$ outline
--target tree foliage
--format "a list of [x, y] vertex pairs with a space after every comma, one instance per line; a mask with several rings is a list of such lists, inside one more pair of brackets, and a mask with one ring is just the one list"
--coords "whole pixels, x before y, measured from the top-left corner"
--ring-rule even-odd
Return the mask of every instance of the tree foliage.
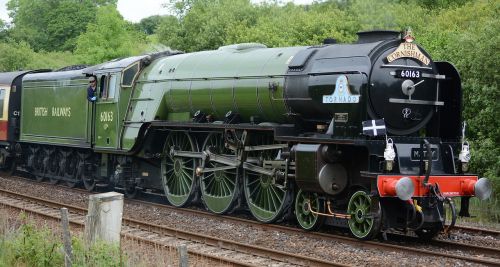
[[78, 57], [69, 51], [56, 51], [52, 52], [37, 52], [39, 53], [33, 52], [30, 63], [27, 63], [25, 69], [54, 69], [54, 70], [73, 65], [80, 65], [80, 61]]
[[12, 41], [0, 43], [0, 71], [4, 72], [20, 70], [24, 69], [32, 61], [34, 54], [34, 52], [31, 48], [26, 42], [21, 42], [19, 43]]
[[87, 31], [79, 36], [77, 42], [77, 47], [75, 52], [80, 58], [82, 63], [91, 64], [96, 64], [113, 59], [133, 55], [139, 52], [141, 42], [144, 42], [145, 37], [134, 30], [133, 26], [125, 21], [113, 5], [103, 6], [98, 9], [96, 22], [88, 24]]
[[421, 27], [422, 35], [418, 41], [432, 54], [435, 60], [445, 60], [453, 63], [461, 73], [464, 101], [464, 120], [468, 123], [467, 138], [472, 144], [473, 157], [471, 162], [474, 171], [482, 175], [492, 178], [497, 188], [496, 192], [500, 195], [500, 132], [499, 121], [496, 115], [500, 109], [498, 84], [500, 77], [497, 70], [500, 63], [498, 52], [500, 48], [499, 21], [500, 2], [483, 0], [481, 1], [460, 1], [446, 8], [434, 10], [428, 12], [433, 19]]
[[270, 1], [260, 5], [252, 5], [249, 1], [199, 0], [171, 0], [169, 5], [176, 15], [164, 18], [157, 31], [159, 41], [175, 49], [190, 51], [216, 49], [220, 46], [233, 43], [250, 42], [259, 42], [271, 47], [319, 44], [324, 38], [332, 37], [341, 42], [350, 42], [355, 40], [357, 31], [380, 29], [401, 30], [408, 26], [412, 27], [419, 43], [432, 55], [434, 60], [445, 60], [454, 63], [462, 75], [464, 95], [464, 120], [468, 122], [469, 128], [467, 139], [471, 141], [473, 154], [472, 161], [473, 170], [494, 180], [500, 193], [500, 130], [498, 116], [500, 93], [498, 89], [498, 75], [500, 45], [499, 34], [499, 16], [500, 2], [492, 0], [423, 0], [405, 0], [393, 1], [387, 0], [319, 1], [309, 6], [279, 5], [277, 1]]
[[12, 21], [15, 26], [10, 33], [11, 37], [18, 41], [26, 41], [36, 51], [72, 51], [75, 47], [76, 38], [85, 31], [87, 24], [94, 20], [96, 11], [98, 6], [112, 3], [116, 3], [116, 0], [10, 0], [7, 5]]
[[178, 9], [178, 14], [188, 13], [184, 16], [179, 17], [177, 23], [173, 17], [167, 17], [158, 30], [159, 40], [169, 46], [175, 48], [180, 48], [186, 51], [196, 51], [208, 48], [214, 48], [226, 43], [231, 30], [235, 28], [247, 28], [256, 23], [257, 11], [249, 0], [208, 0], [204, 1], [183, 1], [174, 3], [174, 7]]
[[298, 6], [291, 3], [284, 5], [278, 0], [266, 1], [261, 4], [254, 4], [249, 0], [168, 0], [166, 5], [173, 15], [147, 18], [135, 25], [125, 22], [116, 10], [116, 0], [10, 0], [8, 6], [13, 25], [0, 24], [0, 69], [5, 71], [24, 68], [53, 67], [82, 63], [93, 64], [120, 57], [139, 54], [146, 49], [158, 47], [157, 42], [175, 49], [189, 52], [212, 49], [233, 43], [260, 42], [270, 47], [320, 44], [326, 38], [334, 38], [341, 42], [355, 42], [357, 31], [380, 29], [401, 30], [408, 26], [412, 27], [417, 40], [435, 60], [451, 61], [461, 73], [464, 96], [464, 118], [469, 126], [467, 136], [472, 145], [472, 171], [494, 179], [500, 193], [500, 130], [498, 116], [500, 93], [498, 89], [499, 76], [498, 72], [500, 43], [499, 26], [500, 1], [496, 0], [336, 0], [314, 1], [312, 5]]
[[156, 15], [155, 16], [151, 16], [143, 19], [137, 24], [136, 23], [137, 30], [144, 33], [148, 35], [151, 35], [155, 33], [158, 26], [162, 21], [162, 16]]
[[300, 45], [315, 45], [321, 43], [326, 38], [333, 37], [342, 42], [349, 42], [354, 40], [354, 36], [349, 33], [354, 31], [355, 24], [353, 19], [348, 17], [346, 12], [330, 6], [322, 6], [322, 8], [306, 8], [292, 4], [288, 4], [283, 7], [275, 5], [264, 5], [260, 7], [260, 16], [254, 25], [246, 30], [243, 29], [244, 25], [238, 25], [230, 30], [228, 39], [229, 43], [250, 42], [259, 42], [267, 45], [271, 47]]
[[419, 29], [426, 24], [424, 18], [416, 21], [415, 17], [429, 18], [429, 10], [414, 3], [411, 9], [414, 16], [408, 16], [408, 4], [402, 4], [395, 1], [385, 0], [376, 1], [372, 0], [338, 1], [315, 2], [308, 6], [298, 6], [291, 3], [281, 6], [279, 1], [268, 1], [256, 6], [248, 0], [229, 1], [225, 0], [171, 0], [169, 6], [173, 13], [178, 15], [166, 18], [159, 24], [157, 33], [159, 41], [175, 49], [190, 51], [206, 50], [233, 43], [250, 42], [260, 42], [270, 47], [296, 45], [311, 45], [321, 43], [325, 38], [332, 37], [341, 42], [350, 42], [356, 40], [356, 32], [360, 30], [383, 29], [396, 29], [400, 30], [404, 27], [410, 25]]

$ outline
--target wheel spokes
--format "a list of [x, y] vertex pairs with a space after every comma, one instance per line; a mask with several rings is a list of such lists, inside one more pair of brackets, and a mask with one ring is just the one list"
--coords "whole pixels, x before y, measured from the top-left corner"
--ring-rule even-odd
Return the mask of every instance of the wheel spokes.
[[[350, 198], [347, 211], [351, 216], [348, 222], [351, 233], [356, 237], [362, 239], [372, 238], [371, 237], [378, 233], [378, 229], [380, 225], [379, 215], [378, 213], [372, 216], [370, 213], [371, 204], [371, 200], [369, 195], [363, 191], [358, 191], [353, 194]], [[377, 224], [375, 225], [376, 220]]]
[[[208, 210], [218, 214], [222, 214], [232, 211], [233, 208], [238, 197], [239, 188], [238, 177], [238, 168], [227, 170], [217, 170], [210, 172], [204, 173], [200, 183], [202, 196], [203, 201]], [[206, 138], [203, 147], [203, 151], [209, 150], [213, 153], [227, 157], [234, 157], [235, 155], [234, 151], [232, 151], [225, 147], [224, 137], [222, 133], [210, 133]], [[210, 168], [217, 168], [226, 166], [226, 165], [211, 161], [205, 162], [205, 167]]]
[[296, 196], [295, 207], [295, 212], [297, 221], [302, 228], [306, 230], [313, 230], [319, 227], [324, 221], [324, 217], [320, 217], [319, 215], [313, 213], [312, 211], [324, 213], [324, 207], [323, 203], [319, 201], [318, 195], [315, 193], [304, 192], [300, 189]]
[[165, 156], [161, 162], [162, 174], [162, 181], [166, 197], [172, 205], [180, 207], [185, 205], [189, 202], [193, 195], [195, 190], [194, 189], [196, 185], [194, 171], [196, 162], [195, 159], [189, 158], [184, 158], [171, 155], [171, 151], [172, 149], [184, 151], [197, 151], [193, 141], [189, 135], [183, 132], [171, 132], [167, 137], [164, 148], [163, 153]]
[[[246, 170], [244, 172], [244, 191], [248, 206], [253, 216], [259, 221], [268, 223], [281, 219], [284, 211], [288, 209], [288, 204], [291, 204], [291, 196], [289, 188], [283, 189], [276, 184], [276, 177], [269, 176]], [[259, 167], [263, 167], [263, 160], [275, 160], [279, 150], [272, 149], [268, 150], [250, 152], [247, 158], [251, 164], [257, 164], [254, 162], [261, 162]], [[261, 135], [251, 136], [256, 139], [250, 139], [250, 145], [255, 146], [266, 145], [273, 144], [272, 135]]]

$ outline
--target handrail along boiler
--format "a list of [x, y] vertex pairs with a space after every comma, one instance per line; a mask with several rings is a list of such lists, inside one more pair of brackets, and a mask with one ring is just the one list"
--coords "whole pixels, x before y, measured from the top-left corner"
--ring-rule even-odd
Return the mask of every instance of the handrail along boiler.
[[[268, 223], [294, 217], [302, 228], [312, 231], [323, 224], [347, 227], [356, 238], [369, 239], [388, 229], [413, 231], [422, 238], [431, 238], [445, 228], [445, 206], [449, 205], [453, 224], [457, 214], [452, 198], [461, 197], [461, 216], [469, 216], [468, 203], [470, 197], [488, 198], [492, 191], [489, 180], [467, 172], [470, 153], [461, 116], [462, 96], [460, 76], [451, 63], [433, 61], [428, 53], [416, 43], [411, 32], [372, 31], [358, 33], [358, 42], [350, 44], [338, 44], [332, 39], [319, 46], [271, 48], [253, 43], [224, 46], [217, 50], [187, 53], [173, 51], [115, 60], [95, 66], [50, 72], [44, 71], [0, 74], [4, 117], [0, 121], [1, 163], [5, 168], [29, 171], [37, 180], [50, 179], [52, 183], [64, 182], [71, 187], [81, 183], [90, 191], [97, 186], [120, 187], [130, 198], [143, 191], [164, 193], [169, 203], [179, 207], [200, 202], [210, 211], [219, 214], [230, 213], [237, 209], [248, 209], [257, 220]], [[98, 99], [96, 103], [86, 101], [87, 79], [91, 75], [98, 80]]]

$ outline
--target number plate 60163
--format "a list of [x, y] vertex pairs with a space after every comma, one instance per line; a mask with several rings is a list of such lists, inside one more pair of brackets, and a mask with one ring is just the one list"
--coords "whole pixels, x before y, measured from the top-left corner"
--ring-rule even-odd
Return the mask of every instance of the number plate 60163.
[[417, 70], [412, 70], [404, 69], [402, 70], [396, 70], [396, 75], [394, 75], [398, 78], [404, 78], [408, 79], [417, 78], [421, 78], [422, 76], [421, 72]]

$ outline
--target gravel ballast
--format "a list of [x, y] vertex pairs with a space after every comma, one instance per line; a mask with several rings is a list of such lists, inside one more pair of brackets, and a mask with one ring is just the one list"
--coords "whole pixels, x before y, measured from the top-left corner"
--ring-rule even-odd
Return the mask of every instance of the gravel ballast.
[[[338, 263], [360, 266], [374, 265], [379, 266], [465, 266], [472, 266], [469, 262], [436, 257], [425, 257], [418, 255], [393, 251], [383, 251], [346, 243], [333, 241], [307, 236], [300, 232], [292, 233], [276, 230], [267, 229], [244, 223], [237, 223], [225, 221], [222, 217], [210, 218], [187, 213], [182, 211], [174, 211], [151, 205], [141, 205], [126, 202], [123, 216], [156, 224], [174, 227], [187, 231], [202, 232], [207, 235], [220, 237], [229, 240], [277, 249], [291, 253], [304, 255], [312, 257], [316, 257]], [[88, 197], [87, 193], [73, 191], [66, 188], [32, 182], [17, 178], [8, 179], [0, 177], [0, 188], [31, 195], [37, 197], [61, 202], [70, 205], [87, 207]], [[459, 240], [465, 243], [486, 246], [500, 246], [500, 241], [499, 237], [460, 233], [452, 235], [452, 240]]]

